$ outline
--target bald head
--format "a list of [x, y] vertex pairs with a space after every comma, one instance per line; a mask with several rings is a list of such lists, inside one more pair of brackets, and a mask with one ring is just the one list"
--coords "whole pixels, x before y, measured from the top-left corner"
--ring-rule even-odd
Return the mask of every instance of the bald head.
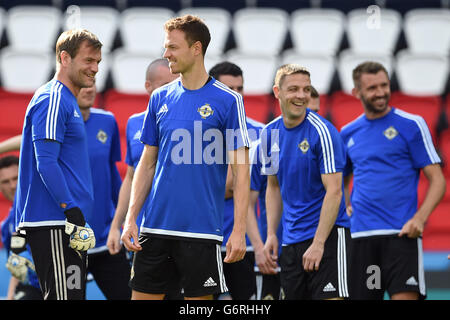
[[149, 95], [156, 89], [178, 78], [179, 74], [172, 74], [170, 71], [168, 61], [165, 59], [157, 59], [152, 61], [147, 68], [146, 73], [145, 88]]

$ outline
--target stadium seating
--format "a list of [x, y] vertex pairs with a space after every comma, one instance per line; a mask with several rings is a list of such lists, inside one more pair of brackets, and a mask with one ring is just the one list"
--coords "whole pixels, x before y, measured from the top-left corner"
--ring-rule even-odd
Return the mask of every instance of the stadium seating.
[[329, 109], [331, 120], [335, 127], [340, 131], [342, 127], [355, 119], [361, 115], [364, 111], [363, 107], [360, 101], [356, 98], [342, 91], [334, 92], [330, 99], [330, 109]]
[[0, 77], [3, 88], [9, 91], [18, 92], [33, 92], [43, 84], [48, 81], [54, 68], [54, 54], [46, 52], [32, 52], [25, 50], [16, 49], [12, 47], [5, 47], [0, 52]]
[[126, 9], [122, 12], [119, 27], [121, 38], [124, 48], [132, 52], [148, 53], [154, 56], [162, 56], [164, 45], [164, 31], [163, 24], [169, 19], [174, 16], [174, 12], [166, 8], [148, 7], [135, 7]]
[[430, 95], [443, 95], [449, 76], [450, 65], [448, 57], [434, 54], [424, 53], [414, 53], [409, 50], [401, 50], [396, 56], [396, 65], [395, 70], [399, 86], [401, 91], [406, 94], [419, 96]]
[[404, 20], [404, 30], [408, 46], [412, 52], [423, 53], [431, 53], [443, 55], [448, 55], [450, 51], [450, 9], [416, 9], [406, 12]]
[[361, 53], [378, 54], [384, 55], [389, 54], [393, 54], [402, 29], [402, 23], [401, 16], [396, 10], [382, 9], [375, 9], [378, 11], [369, 16], [368, 10], [360, 9], [356, 9], [348, 13], [347, 32], [350, 48], [355, 52]]
[[53, 51], [58, 34], [61, 28], [61, 22], [62, 16], [60, 10], [54, 7], [48, 6], [17, 6], [8, 10], [7, 18], [6, 31], [10, 46], [17, 49], [26, 50], [33, 52], [44, 52]]
[[143, 53], [133, 53], [122, 48], [114, 51], [112, 58], [111, 69], [111, 74], [115, 89], [120, 92], [124, 93], [139, 94], [145, 94], [146, 92], [144, 86], [146, 70], [151, 61], [158, 57]]
[[313, 85], [320, 94], [328, 94], [330, 90], [331, 83], [334, 75], [336, 71], [335, 66], [335, 60], [333, 56], [322, 55], [314, 54], [301, 54], [294, 50], [286, 50], [283, 54], [281, 64], [294, 63], [298, 64], [302, 66], [306, 67], [311, 74], [311, 81]]
[[3, 32], [5, 27], [6, 21], [6, 13], [4, 9], [0, 7], [0, 41], [2, 40]]
[[245, 80], [245, 94], [250, 95], [255, 95], [268, 94], [272, 92], [273, 81], [278, 65], [278, 60], [277, 56], [270, 56], [250, 54], [245, 54], [234, 50], [227, 52], [227, 60], [240, 66], [243, 72]]
[[281, 50], [288, 32], [289, 22], [289, 15], [283, 9], [269, 8], [246, 8], [237, 11], [233, 17], [233, 30], [238, 50], [246, 54], [269, 55], [274, 55], [279, 54]]
[[64, 21], [64, 26], [65, 30], [82, 27], [94, 33], [103, 44], [102, 51], [104, 53], [109, 53], [112, 49], [119, 24], [119, 13], [116, 9], [108, 7], [88, 6], [83, 7], [76, 7], [71, 10], [67, 9]]
[[181, 16], [186, 14], [190, 14], [195, 15], [203, 19], [208, 26], [211, 36], [211, 41], [209, 45], [207, 50], [208, 54], [216, 56], [223, 54], [230, 32], [231, 28], [231, 22], [232, 18], [230, 13], [227, 10], [219, 8], [204, 7], [200, 8], [188, 8], [182, 10], [177, 14]]
[[341, 52], [338, 59], [337, 66], [338, 74], [342, 90], [347, 94], [351, 94], [351, 92], [354, 86], [352, 76], [352, 72], [355, 67], [359, 64], [365, 61], [374, 61], [379, 62], [384, 65], [387, 70], [389, 75], [392, 75], [393, 67], [393, 63], [391, 55], [381, 55], [365, 53], [357, 53], [350, 49], [346, 49]]
[[3, 90], [5, 89], [0, 89], [0, 112], [2, 116], [0, 118], [0, 134], [4, 135], [4, 138], [8, 138], [16, 135], [21, 133], [22, 131], [25, 114], [28, 104], [32, 97], [33, 93], [16, 93]]
[[321, 54], [334, 56], [337, 52], [340, 46], [345, 30], [345, 16], [341, 11], [332, 9], [300, 9], [293, 12], [291, 16], [290, 33], [294, 49], [302, 53], [309, 54]]

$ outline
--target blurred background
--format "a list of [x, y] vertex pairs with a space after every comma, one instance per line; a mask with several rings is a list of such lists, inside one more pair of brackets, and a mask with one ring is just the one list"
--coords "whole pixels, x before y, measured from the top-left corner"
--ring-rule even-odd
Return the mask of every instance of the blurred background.
[[[113, 112], [117, 119], [122, 141], [122, 160], [126, 153], [125, 134], [126, 121], [131, 114], [144, 111], [149, 101], [144, 89], [145, 71], [149, 63], [163, 54], [164, 22], [174, 16], [190, 13], [202, 17], [210, 29], [212, 40], [206, 54], [205, 63], [208, 71], [217, 62], [227, 60], [238, 64], [244, 71], [244, 99], [247, 116], [265, 124], [281, 113], [271, 91], [275, 70], [284, 63], [297, 63], [310, 69], [312, 83], [320, 95], [320, 114], [328, 118], [338, 129], [364, 112], [359, 100], [351, 96], [352, 82], [351, 71], [360, 62], [370, 60], [381, 62], [390, 73], [392, 94], [391, 105], [424, 117], [431, 131], [435, 145], [443, 160], [444, 175], [450, 183], [450, 130], [448, 124], [448, 116], [450, 109], [450, 0], [229, 0], [225, 1], [189, 0], [0, 0], [0, 142], [21, 133], [25, 110], [35, 90], [53, 76], [55, 67], [54, 48], [56, 39], [63, 30], [81, 26], [95, 33], [103, 43], [103, 57], [97, 77], [97, 98], [95, 106]], [[450, 186], [446, 195], [429, 219], [423, 237], [424, 261], [429, 299], [450, 299], [450, 263], [447, 257], [450, 252]], [[6, 296], [9, 274], [5, 266], [6, 253], [0, 248], [0, 297]], [[104, 299], [93, 281], [88, 286], [88, 299]], [[6, 217], [10, 204], [0, 193], [0, 221]], [[419, 184], [419, 203], [424, 199], [427, 184], [422, 177]], [[122, 162], [118, 166], [123, 178], [127, 166]]]

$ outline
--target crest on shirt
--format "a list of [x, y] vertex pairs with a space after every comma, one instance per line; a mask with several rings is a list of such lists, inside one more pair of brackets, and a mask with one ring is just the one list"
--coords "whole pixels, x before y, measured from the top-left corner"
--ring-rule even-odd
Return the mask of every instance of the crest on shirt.
[[299, 149], [304, 153], [302, 154], [307, 154], [305, 153], [309, 150], [310, 146], [306, 138], [302, 141], [302, 142], [298, 144]]
[[390, 140], [394, 139], [398, 134], [398, 131], [392, 126], [388, 127], [383, 133], [386, 138]]
[[205, 119], [210, 116], [214, 113], [214, 111], [209, 104], [205, 104], [197, 109], [198, 112], [202, 118], [203, 119]]
[[107, 133], [100, 129], [97, 134], [96, 138], [102, 143], [105, 144], [108, 138]]

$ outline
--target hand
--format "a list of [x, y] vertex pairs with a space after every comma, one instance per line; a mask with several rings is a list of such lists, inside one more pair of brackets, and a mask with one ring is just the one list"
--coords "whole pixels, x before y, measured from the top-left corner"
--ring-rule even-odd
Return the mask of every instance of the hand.
[[263, 246], [259, 247], [261, 248], [254, 248], [255, 250], [255, 262], [258, 267], [260, 272], [264, 274], [277, 274], [277, 269], [276, 271], [277, 266], [276, 262], [273, 261], [271, 256], [269, 252], [265, 250]]
[[308, 272], [313, 271], [317, 271], [319, 268], [320, 263], [323, 256], [324, 250], [324, 244], [321, 244], [313, 241], [313, 242], [310, 246], [305, 252], [303, 256], [303, 262], [302, 260], [304, 270]]
[[245, 255], [246, 251], [246, 244], [245, 235], [246, 234], [242, 235], [234, 231], [233, 230], [230, 236], [226, 245], [226, 255], [224, 259], [225, 264], [226, 263], [231, 263], [239, 261], [243, 259]]
[[86, 222], [83, 214], [79, 207], [74, 207], [65, 211], [64, 213], [66, 217], [65, 228], [65, 233], [70, 236], [69, 244], [72, 249], [79, 251], [86, 251], [90, 249], [95, 247], [96, 239], [93, 231]]
[[275, 269], [277, 268], [278, 252], [278, 240], [276, 235], [268, 235], [264, 246], [265, 255], [266, 255], [271, 258], [270, 259], [270, 263], [271, 267]]
[[121, 238], [122, 241], [126, 249], [130, 251], [136, 252], [142, 250], [142, 248], [138, 241], [138, 230], [137, 226], [135, 222], [127, 222], [125, 225]]
[[29, 268], [35, 272], [35, 268], [33, 263], [28, 259], [12, 252], [8, 259], [6, 265], [7, 268], [15, 278], [22, 282], [26, 282], [26, 281], [28, 277], [28, 270]]
[[351, 217], [353, 213], [353, 209], [351, 205], [350, 205], [346, 207], [346, 212], [348, 217]]
[[417, 238], [422, 235], [424, 228], [425, 222], [416, 217], [413, 217], [405, 223], [405, 224], [402, 228], [398, 236], [401, 237], [405, 235], [409, 238]]
[[107, 242], [107, 246], [110, 254], [113, 255], [119, 253], [122, 247], [121, 242], [120, 244], [121, 233], [119, 229], [112, 227], [111, 228], [108, 235]]

